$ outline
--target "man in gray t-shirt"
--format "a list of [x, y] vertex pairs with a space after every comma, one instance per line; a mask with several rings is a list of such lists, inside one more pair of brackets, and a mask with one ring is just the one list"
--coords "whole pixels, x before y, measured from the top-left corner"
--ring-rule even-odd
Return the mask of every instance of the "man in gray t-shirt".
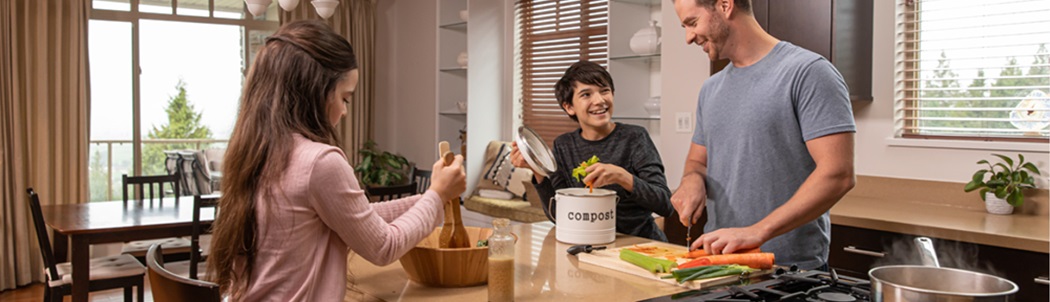
[[775, 254], [777, 265], [796, 264], [805, 269], [815, 269], [826, 265], [830, 240], [829, 209], [854, 186], [853, 137], [856, 130], [845, 84], [841, 76], [829, 62], [819, 55], [768, 35], [752, 16], [749, 0], [674, 0], [675, 9], [687, 33], [687, 42], [701, 46], [711, 60], [729, 59], [731, 64], [704, 82], [698, 99], [695, 129], [681, 184], [671, 199], [683, 223], [689, 225], [698, 219], [706, 206], [708, 221], [704, 228], [705, 234], [691, 245], [718, 254], [759, 247]]

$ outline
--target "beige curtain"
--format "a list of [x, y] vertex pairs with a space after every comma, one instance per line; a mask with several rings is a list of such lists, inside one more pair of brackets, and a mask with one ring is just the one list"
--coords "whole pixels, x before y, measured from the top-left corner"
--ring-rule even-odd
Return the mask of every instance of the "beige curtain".
[[348, 40], [354, 49], [359, 66], [360, 80], [352, 102], [349, 106], [347, 115], [340, 124], [338, 129], [343, 150], [347, 155], [352, 165], [360, 162], [361, 157], [357, 152], [366, 141], [373, 138], [374, 131], [375, 61], [374, 49], [375, 45], [375, 30], [376, 0], [341, 0], [334, 15], [325, 20], [317, 14], [312, 4], [305, 0], [301, 0], [296, 9], [290, 12], [281, 10], [280, 20], [282, 24], [296, 20], [317, 19], [324, 20]]
[[33, 187], [41, 196], [42, 204], [81, 203], [87, 199], [88, 96], [87, 28], [91, 4], [89, 0], [0, 0], [0, 197], [3, 201], [0, 214], [0, 290], [42, 280], [42, 262], [28, 209], [26, 187]]

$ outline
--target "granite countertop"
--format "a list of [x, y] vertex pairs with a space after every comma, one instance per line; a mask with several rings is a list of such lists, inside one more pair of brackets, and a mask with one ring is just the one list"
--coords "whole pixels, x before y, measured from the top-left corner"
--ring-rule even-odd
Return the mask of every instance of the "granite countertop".
[[831, 224], [907, 234], [925, 236], [1044, 253], [1050, 252], [1050, 216], [1038, 213], [1016, 213], [1012, 215], [1002, 215], [988, 214], [984, 209], [941, 203], [930, 203], [889, 198], [847, 195], [830, 210]]

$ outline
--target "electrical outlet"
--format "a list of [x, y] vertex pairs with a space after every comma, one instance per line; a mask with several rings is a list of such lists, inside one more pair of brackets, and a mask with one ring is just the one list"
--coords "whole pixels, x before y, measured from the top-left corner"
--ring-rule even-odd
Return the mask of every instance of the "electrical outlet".
[[681, 133], [690, 133], [693, 129], [694, 124], [692, 120], [692, 112], [676, 112], [676, 132]]

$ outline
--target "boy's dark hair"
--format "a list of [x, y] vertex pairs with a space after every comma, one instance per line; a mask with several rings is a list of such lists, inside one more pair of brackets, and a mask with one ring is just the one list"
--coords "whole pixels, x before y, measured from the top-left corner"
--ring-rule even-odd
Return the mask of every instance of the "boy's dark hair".
[[[608, 87], [615, 93], [615, 89], [612, 77], [605, 68], [591, 61], [582, 60], [568, 67], [561, 79], [556, 82], [555, 87], [555, 95], [560, 107], [564, 108], [564, 104], [572, 105], [574, 90], [577, 82], [582, 84], [595, 85], [603, 88]], [[568, 116], [578, 123], [578, 118], [574, 115]]]

